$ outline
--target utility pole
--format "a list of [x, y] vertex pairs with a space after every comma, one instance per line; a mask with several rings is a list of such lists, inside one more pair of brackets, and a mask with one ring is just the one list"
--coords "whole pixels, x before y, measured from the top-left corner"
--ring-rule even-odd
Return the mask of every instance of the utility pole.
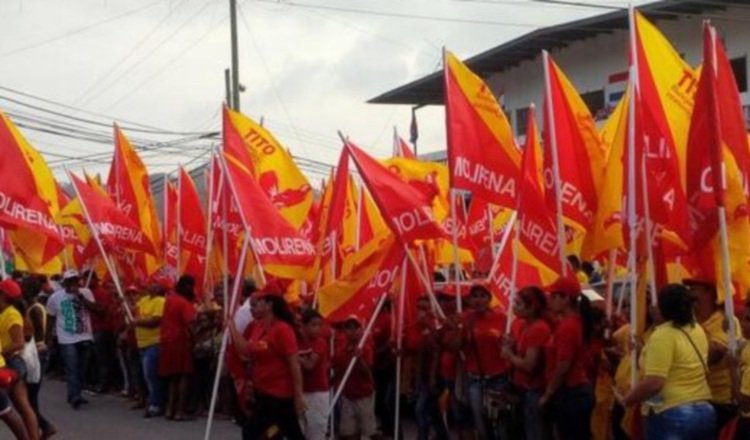
[[232, 65], [231, 69], [232, 83], [232, 108], [237, 111], [240, 111], [239, 84], [239, 69], [238, 50], [237, 27], [237, 0], [230, 0], [230, 12], [231, 34], [231, 51]]
[[226, 68], [224, 72], [225, 86], [225, 103], [228, 108], [233, 109], [234, 107], [232, 99], [232, 93], [230, 73], [230, 69]]

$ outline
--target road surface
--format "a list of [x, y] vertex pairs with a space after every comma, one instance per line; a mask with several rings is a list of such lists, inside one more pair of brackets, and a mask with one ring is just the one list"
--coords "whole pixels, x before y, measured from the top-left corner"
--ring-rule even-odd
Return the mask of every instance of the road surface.
[[[40, 401], [43, 414], [57, 426], [58, 432], [52, 440], [140, 440], [144, 439], [157, 440], [203, 440], [206, 418], [200, 418], [194, 421], [178, 422], [167, 421], [162, 418], [144, 419], [142, 411], [130, 410], [131, 402], [114, 394], [86, 397], [91, 403], [75, 411], [66, 403], [64, 382], [56, 380], [48, 380], [43, 384]], [[217, 420], [214, 424], [212, 440], [237, 440], [241, 438], [240, 428], [229, 421]], [[0, 440], [13, 439], [4, 424], [0, 421]]]

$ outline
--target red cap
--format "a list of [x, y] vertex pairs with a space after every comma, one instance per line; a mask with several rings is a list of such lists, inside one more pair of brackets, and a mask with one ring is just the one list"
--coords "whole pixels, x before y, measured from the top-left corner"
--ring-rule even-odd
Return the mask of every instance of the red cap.
[[286, 283], [279, 279], [274, 279], [270, 281], [262, 288], [251, 295], [256, 298], [262, 298], [268, 296], [274, 296], [283, 297], [286, 292], [287, 287]]
[[550, 294], [557, 293], [561, 293], [572, 298], [576, 298], [581, 295], [581, 287], [577, 278], [569, 276], [560, 276], [553, 284], [546, 286], [544, 290]]
[[156, 285], [167, 291], [171, 290], [173, 288], [174, 282], [173, 280], [166, 276], [153, 276], [151, 280], [151, 285]]
[[22, 294], [21, 288], [17, 282], [11, 279], [7, 279], [0, 282], [0, 289], [10, 300], [14, 300], [20, 298]]
[[140, 290], [138, 286], [134, 285], [130, 285], [126, 287], [124, 293], [129, 294], [136, 294], [140, 292]]
[[352, 321], [356, 322], [360, 327], [364, 325], [363, 320], [361, 317], [355, 314], [351, 314], [342, 322], [346, 323]]

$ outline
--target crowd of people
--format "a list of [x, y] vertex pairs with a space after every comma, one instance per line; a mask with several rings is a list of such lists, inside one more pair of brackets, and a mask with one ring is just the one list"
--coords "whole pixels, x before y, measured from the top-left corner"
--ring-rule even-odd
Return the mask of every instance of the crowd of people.
[[408, 438], [427, 439], [612, 439], [750, 439], [750, 343], [750, 303], [736, 312], [734, 339], [713, 283], [693, 279], [662, 287], [633, 341], [625, 301], [622, 312], [607, 318], [602, 302], [584, 293], [581, 282], [596, 274], [585, 275], [561, 277], [550, 286], [526, 286], [518, 290], [509, 314], [496, 307], [490, 290], [481, 281], [471, 285], [460, 299], [452, 291], [436, 289], [433, 297], [417, 297], [400, 333], [392, 299], [385, 300], [375, 316], [351, 315], [341, 322], [328, 322], [306, 301], [288, 303], [283, 283], [273, 281], [258, 289], [252, 279], [245, 280], [235, 314], [226, 314], [221, 290], [198, 296], [194, 278], [184, 275], [174, 283], [163, 277], [127, 287], [122, 297], [109, 282], [100, 282], [95, 274], [70, 271], [54, 278], [18, 273], [0, 283], [0, 417], [18, 440], [51, 438], [56, 432], [55, 424], [44, 416], [38, 395], [44, 378], [57, 375], [65, 380], [69, 408], [81, 411], [95, 394], [120, 393], [148, 418], [161, 417], [171, 421], [191, 420], [208, 412], [224, 329], [229, 341], [216, 399], [217, 416], [232, 418], [242, 429], [242, 439]]

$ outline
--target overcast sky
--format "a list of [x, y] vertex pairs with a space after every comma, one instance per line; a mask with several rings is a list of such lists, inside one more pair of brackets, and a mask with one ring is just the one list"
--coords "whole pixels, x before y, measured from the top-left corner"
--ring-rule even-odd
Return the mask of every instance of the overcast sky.
[[[334, 165], [341, 147], [335, 132], [340, 129], [373, 155], [384, 156], [390, 154], [392, 126], [397, 125], [408, 138], [409, 107], [365, 104], [368, 99], [438, 69], [443, 44], [462, 58], [473, 55], [538, 28], [604, 12], [600, 9], [541, 4], [525, 0], [411, 0], [407, 1], [321, 0], [279, 1], [239, 0], [240, 81], [247, 89], [242, 95], [242, 111], [254, 118], [263, 116], [268, 126], [293, 154]], [[62, 120], [54, 115], [9, 102], [6, 98], [108, 124], [114, 118], [180, 132], [220, 130], [219, 108], [224, 98], [224, 70], [230, 63], [228, 0], [0, 0], [0, 86], [68, 105], [91, 113], [77, 112], [0, 89], [0, 109], [27, 117]], [[66, 161], [62, 156], [78, 156], [101, 152], [85, 169], [107, 175], [110, 146], [21, 129], [32, 143], [44, 152], [59, 176], [65, 163], [77, 172], [83, 163]], [[435, 107], [419, 110], [420, 153], [445, 148], [443, 109]], [[194, 144], [182, 154], [147, 153], [143, 155], [151, 171], [169, 171], [179, 163], [199, 164], [200, 144]], [[129, 132], [140, 140], [164, 141], [178, 137]], [[108, 135], [110, 129], [67, 120]], [[624, 6], [624, 1], [610, 0], [590, 3]], [[321, 174], [306, 170], [316, 186]]]

